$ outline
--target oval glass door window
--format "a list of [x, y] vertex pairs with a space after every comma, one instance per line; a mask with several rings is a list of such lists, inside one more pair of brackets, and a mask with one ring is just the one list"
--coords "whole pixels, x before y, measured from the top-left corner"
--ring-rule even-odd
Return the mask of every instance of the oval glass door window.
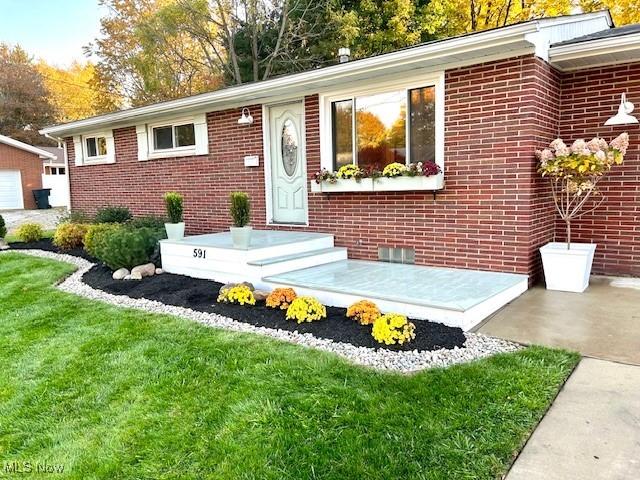
[[281, 141], [282, 159], [284, 169], [287, 175], [291, 177], [295, 173], [298, 162], [298, 134], [294, 123], [291, 119], [287, 119], [284, 123], [282, 129], [282, 137]]

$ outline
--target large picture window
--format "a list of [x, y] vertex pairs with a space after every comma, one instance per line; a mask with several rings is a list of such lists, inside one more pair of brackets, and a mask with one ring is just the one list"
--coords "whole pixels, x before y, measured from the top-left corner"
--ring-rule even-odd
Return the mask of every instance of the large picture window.
[[387, 165], [394, 162], [402, 163], [436, 161], [436, 86], [426, 86], [417, 88], [391, 90], [367, 95], [356, 95], [331, 102], [331, 120], [333, 144], [333, 169], [337, 170], [343, 165], [354, 163], [363, 168], [373, 168], [381, 170]]

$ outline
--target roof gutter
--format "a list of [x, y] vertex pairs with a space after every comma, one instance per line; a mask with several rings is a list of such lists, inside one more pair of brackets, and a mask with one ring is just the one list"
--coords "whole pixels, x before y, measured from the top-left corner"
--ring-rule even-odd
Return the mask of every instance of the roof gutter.
[[555, 46], [551, 46], [549, 53], [550, 62], [557, 62], [571, 60], [577, 58], [583, 58], [610, 54], [616, 52], [620, 52], [640, 49], [640, 33], [617, 36], [615, 37], [589, 40], [582, 42]]
[[370, 73], [387, 68], [413, 64], [455, 53], [461, 53], [480, 50], [489, 46], [496, 47], [524, 40], [527, 35], [537, 32], [540, 28], [537, 20], [521, 24], [449, 39], [337, 65], [272, 79], [223, 89], [198, 95], [151, 105], [124, 110], [100, 116], [40, 129], [41, 134], [63, 136], [71, 132], [119, 122], [130, 121], [168, 112], [172, 113], [187, 110], [210, 107], [216, 104], [235, 100], [242, 101], [250, 100], [251, 96], [260, 92], [268, 91], [271, 95], [276, 96], [279, 90], [290, 91], [296, 88], [309, 87], [315, 82], [326, 80], [346, 80], [364, 72]]

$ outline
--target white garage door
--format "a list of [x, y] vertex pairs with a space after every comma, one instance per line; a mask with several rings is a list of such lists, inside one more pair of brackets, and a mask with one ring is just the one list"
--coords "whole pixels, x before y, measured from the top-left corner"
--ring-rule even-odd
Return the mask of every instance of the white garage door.
[[21, 178], [20, 171], [14, 171], [0, 170], [0, 210], [5, 209], [20, 209], [24, 208], [23, 202]]

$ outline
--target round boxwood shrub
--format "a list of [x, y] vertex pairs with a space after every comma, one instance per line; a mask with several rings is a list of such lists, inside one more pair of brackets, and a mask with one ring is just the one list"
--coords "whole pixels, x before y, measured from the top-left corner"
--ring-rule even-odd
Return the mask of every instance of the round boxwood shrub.
[[105, 224], [94, 224], [89, 226], [83, 240], [84, 248], [87, 253], [92, 256], [97, 257], [98, 244], [103, 240], [105, 233], [124, 228], [119, 224], [107, 223]]
[[56, 229], [53, 238], [53, 244], [62, 250], [69, 250], [75, 248], [81, 247], [88, 229], [88, 225], [84, 224], [68, 223], [62, 223]]
[[1, 214], [0, 216], [0, 239], [5, 237], [7, 233], [7, 230], [4, 219], [3, 218]]
[[114, 207], [110, 206], [108, 207], [104, 207], [98, 210], [95, 216], [95, 223], [124, 223], [129, 221], [132, 217], [132, 215], [129, 209], [125, 207]]
[[16, 237], [21, 241], [27, 243], [31, 242], [35, 242], [43, 238], [44, 233], [41, 225], [36, 223], [26, 223], [18, 227], [16, 231]]
[[146, 216], [135, 217], [128, 222], [128, 225], [134, 228], [151, 228], [157, 230], [164, 230], [164, 224], [167, 223], [167, 219], [163, 217], [150, 215]]
[[157, 248], [158, 242], [161, 236], [159, 231], [149, 228], [141, 228], [137, 229], [129, 228], [119, 228], [113, 230], [104, 232], [99, 235], [99, 239], [94, 247], [95, 256], [113, 270], [124, 268], [130, 269], [136, 266], [150, 262]]

